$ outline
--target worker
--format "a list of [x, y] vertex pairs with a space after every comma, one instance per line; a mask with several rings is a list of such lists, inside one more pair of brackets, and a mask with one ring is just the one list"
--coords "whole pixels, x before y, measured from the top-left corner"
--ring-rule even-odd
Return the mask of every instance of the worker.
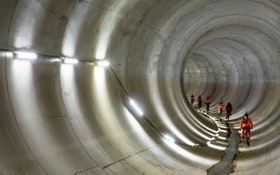
[[193, 104], [195, 99], [194, 95], [192, 94], [190, 98], [191, 105], [192, 104]]
[[224, 103], [222, 99], [221, 99], [218, 104], [218, 114], [221, 115], [223, 111], [224, 105]]
[[233, 108], [230, 102], [228, 102], [226, 106], [227, 116], [226, 114], [226, 119], [229, 120], [229, 118], [232, 112]]
[[198, 108], [200, 108], [202, 103], [202, 99], [201, 95], [199, 95], [197, 100], [198, 104]]
[[207, 96], [206, 100], [205, 98], [206, 109], [207, 113], [208, 113], [210, 106], [211, 101], [209, 96]]
[[254, 128], [253, 127], [253, 125], [251, 119], [247, 116], [249, 116], [247, 112], [246, 112], [243, 118], [241, 119], [240, 124], [241, 129], [241, 133], [240, 135], [241, 139], [244, 139], [244, 133], [246, 129], [247, 133], [247, 141], [249, 147], [250, 145], [250, 138], [251, 134], [250, 133], [250, 129]]

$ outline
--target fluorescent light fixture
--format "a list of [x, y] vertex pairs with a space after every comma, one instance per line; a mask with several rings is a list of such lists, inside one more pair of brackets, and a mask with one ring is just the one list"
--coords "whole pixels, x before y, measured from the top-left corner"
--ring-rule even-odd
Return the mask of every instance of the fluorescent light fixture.
[[72, 58], [63, 58], [63, 63], [68, 64], [77, 64], [79, 62], [78, 59]]
[[175, 141], [175, 139], [169, 135], [167, 133], [166, 135], [165, 133], [164, 138], [169, 141], [174, 143]]
[[17, 56], [17, 58], [22, 59], [26, 59], [33, 60], [37, 59], [37, 54], [32, 52], [18, 51], [15, 52], [15, 53]]
[[135, 110], [138, 114], [140, 116], [144, 115], [143, 114], [142, 110], [138, 107], [136, 103], [131, 99], [130, 100], [129, 104], [130, 102], [130, 104]]
[[8, 51], [4, 54], [6, 54], [6, 57], [13, 57], [14, 55], [14, 53], [9, 51]]
[[108, 61], [104, 60], [97, 60], [95, 61], [97, 66], [108, 67], [110, 64]]
[[60, 62], [62, 60], [59, 58], [49, 58], [48, 61], [51, 62]]

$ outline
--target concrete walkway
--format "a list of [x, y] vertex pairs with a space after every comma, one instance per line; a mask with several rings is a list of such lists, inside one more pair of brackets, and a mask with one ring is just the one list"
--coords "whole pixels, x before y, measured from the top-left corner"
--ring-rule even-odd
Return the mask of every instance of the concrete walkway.
[[[225, 151], [224, 151], [225, 153], [220, 162], [219, 162], [209, 169], [207, 170], [207, 174], [210, 175], [227, 175], [231, 173], [233, 169], [233, 162], [238, 152], [238, 145], [240, 141], [239, 133], [231, 126], [229, 128], [229, 137], [228, 139], [229, 145]], [[227, 124], [229, 123], [225, 122], [226, 125], [229, 125]]]

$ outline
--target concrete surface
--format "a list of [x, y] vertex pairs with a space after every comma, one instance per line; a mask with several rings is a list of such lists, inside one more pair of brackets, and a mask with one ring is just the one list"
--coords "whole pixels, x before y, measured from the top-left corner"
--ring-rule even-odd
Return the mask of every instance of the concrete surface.
[[226, 175], [231, 173], [232, 171], [233, 173], [235, 158], [238, 152], [238, 145], [240, 142], [240, 136], [237, 130], [235, 130], [231, 125], [230, 127], [226, 121], [225, 120], [225, 124], [228, 128], [229, 135], [228, 140], [229, 144], [225, 151], [224, 155], [221, 159], [219, 163], [216, 164], [207, 171], [207, 174], [210, 175], [215, 175], [217, 174], [222, 175]]
[[[231, 174], [266, 174], [280, 174], [280, 152], [279, 91], [280, 68], [279, 53], [280, 39], [279, 22], [280, 0], [101, 0], [0, 0], [0, 131], [0, 174], [14, 175], [47, 174], [55, 175], [86, 174], [207, 174], [207, 170], [221, 160], [228, 145], [228, 129], [220, 124], [218, 117], [211, 118], [201, 114], [187, 101], [190, 95], [210, 96], [212, 100], [210, 111], [215, 116], [218, 100], [222, 98], [226, 103], [230, 101], [234, 109], [229, 124], [238, 130], [240, 118], [247, 110], [255, 126], [252, 131], [251, 146], [248, 150], [239, 145], [239, 152], [236, 156]], [[65, 64], [51, 60], [51, 58], [74, 57], [82, 61], [92, 61], [98, 59], [105, 59], [111, 62], [111, 68], [103, 68], [81, 62], [75, 65]], [[35, 52], [39, 55], [36, 61], [21, 61], [7, 51], [27, 50]], [[130, 104], [129, 99], [134, 100], [144, 114], [141, 118]], [[175, 138], [174, 142], [165, 135]]]

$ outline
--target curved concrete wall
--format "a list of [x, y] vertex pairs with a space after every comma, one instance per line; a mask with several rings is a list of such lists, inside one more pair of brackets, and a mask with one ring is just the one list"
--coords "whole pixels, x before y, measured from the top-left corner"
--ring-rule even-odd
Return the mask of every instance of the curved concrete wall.
[[[187, 99], [192, 94], [212, 97], [211, 113], [216, 115], [217, 103], [221, 98], [226, 102], [231, 101], [235, 111], [228, 122], [238, 130], [240, 119], [245, 111], [249, 112], [254, 124], [252, 132], [251, 147], [247, 149], [240, 147], [232, 174], [279, 174], [279, 119], [279, 47], [280, 43], [279, 20], [280, 3], [276, 0], [215, 0], [175, 1], [153, 0], [120, 0], [116, 1], [100, 0], [1, 0], [0, 37], [0, 91], [1, 95], [0, 110], [1, 129], [0, 136], [0, 174], [154, 174], [207, 174], [207, 170], [220, 160], [228, 144], [225, 138], [209, 144], [209, 140], [217, 135], [218, 128], [212, 121], [196, 112]], [[6, 51], [29, 50], [39, 54], [39, 58], [35, 61], [18, 60]], [[51, 58], [62, 57], [75, 57], [84, 62], [74, 65], [52, 61]], [[103, 68], [84, 63], [95, 59], [105, 59], [110, 61], [111, 68]], [[145, 114], [141, 117], [130, 106], [129, 99], [134, 100]], [[164, 138], [165, 134], [174, 137], [176, 143]]]

